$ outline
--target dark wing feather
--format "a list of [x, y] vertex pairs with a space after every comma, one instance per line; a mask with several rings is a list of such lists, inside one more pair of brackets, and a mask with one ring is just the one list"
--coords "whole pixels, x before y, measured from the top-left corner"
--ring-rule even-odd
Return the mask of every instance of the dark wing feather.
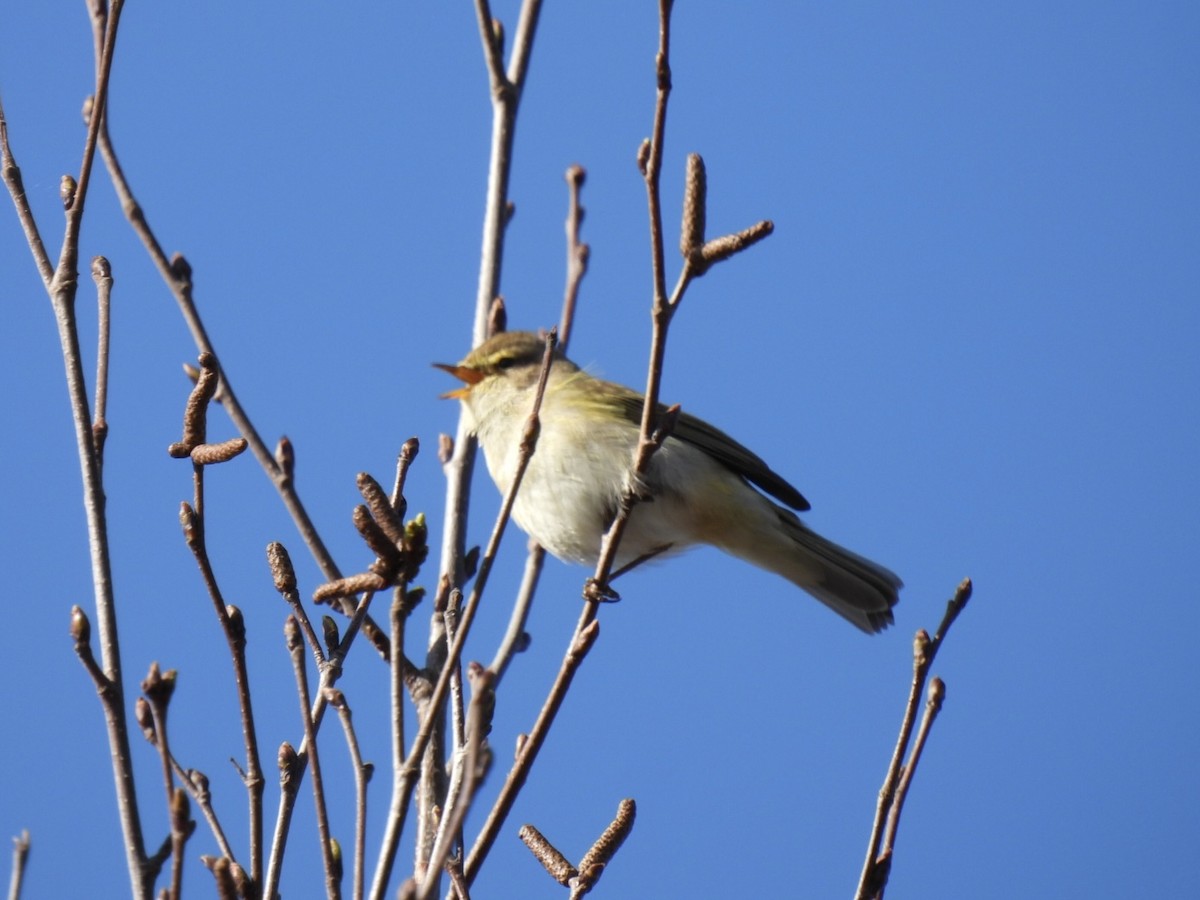
[[[800, 492], [775, 472], [758, 456], [720, 430], [685, 412], [680, 412], [673, 431], [673, 437], [698, 447], [730, 469], [791, 508], [802, 511], [810, 509], [810, 505]], [[640, 423], [643, 403], [642, 397], [630, 391], [628, 395], [622, 395], [620, 399], [625, 415], [631, 422]], [[665, 412], [665, 407], [660, 404], [659, 413]]]

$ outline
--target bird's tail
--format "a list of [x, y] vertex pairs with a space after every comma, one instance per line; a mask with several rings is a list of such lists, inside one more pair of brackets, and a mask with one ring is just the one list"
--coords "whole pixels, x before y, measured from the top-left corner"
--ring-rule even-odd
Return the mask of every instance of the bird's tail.
[[756, 540], [753, 545], [737, 548], [737, 554], [791, 581], [865, 632], [878, 633], [894, 622], [892, 609], [897, 603], [902, 581], [891, 571], [830, 541], [808, 528], [790, 511], [772, 504], [784, 527], [775, 530], [771, 540]]

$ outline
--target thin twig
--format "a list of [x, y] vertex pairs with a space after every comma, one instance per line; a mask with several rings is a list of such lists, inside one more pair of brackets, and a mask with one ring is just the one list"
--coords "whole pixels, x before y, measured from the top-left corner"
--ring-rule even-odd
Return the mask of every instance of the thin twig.
[[169, 804], [171, 855], [172, 864], [171, 873], [171, 883], [168, 896], [171, 900], [180, 900], [182, 893], [182, 881], [186, 842], [194, 830], [195, 823], [190, 817], [190, 807], [186, 791], [182, 788], [176, 788], [171, 793]]
[[480, 775], [480, 758], [485, 735], [490, 729], [491, 714], [495, 703], [495, 674], [476, 666], [472, 679], [472, 697], [466, 725], [466, 737], [459, 751], [461, 758], [461, 782], [453, 803], [448, 799], [443, 815], [445, 819], [429, 862], [430, 868], [418, 894], [418, 900], [428, 897], [437, 885], [437, 876], [449, 854], [454, 835], [461, 835], [462, 824], [474, 798]]
[[[238, 699], [246, 763], [241, 775], [246, 790], [249, 810], [251, 879], [258, 884], [262, 875], [264, 818], [263, 799], [265, 777], [261, 765], [246, 655], [245, 624], [240, 609], [225, 603], [208, 554], [204, 533], [204, 517], [183, 504], [181, 510], [181, 520], [186, 541], [197, 563], [230, 653]], [[197, 504], [203, 504], [203, 466], [194, 466], [194, 477]]]
[[49, 289], [54, 273], [54, 269], [47, 252], [26, 194], [20, 169], [15, 160], [11, 150], [7, 123], [2, 102], [0, 100], [0, 171], [15, 206], [18, 218], [24, 232], [36, 266], [45, 286]]
[[[930, 681], [925, 707], [909, 758], [904, 767], [888, 817], [881, 852], [888, 855], [893, 854], [898, 825], [906, 797], [934, 721], [941, 709], [945, 696], [945, 685], [941, 678], [935, 677]], [[881, 889], [878, 896], [883, 896]]]
[[[526, 740], [522, 743], [498, 796], [468, 855], [464, 871], [468, 884], [472, 883], [492, 846], [523, 785], [579, 667], [599, 635], [599, 622], [593, 618], [585, 624], [580, 622], [549, 694]], [[585, 606], [590, 608], [593, 604], [589, 601]]]
[[560, 351], [566, 356], [580, 285], [586, 272], [590, 253], [589, 245], [580, 241], [580, 231], [585, 212], [580, 201], [582, 187], [586, 179], [586, 171], [581, 165], [572, 165], [567, 169], [565, 178], [569, 188], [569, 206], [565, 224], [566, 240], [566, 283], [563, 306], [559, 321]]
[[396, 588], [390, 612], [392, 656], [390, 662], [390, 692], [392, 723], [392, 795], [371, 894], [375, 894], [374, 884], [381, 882], [386, 886], [398, 846], [405, 810], [400, 804], [406, 804], [404, 764], [405, 760], [404, 702], [405, 686], [413, 680], [415, 669], [403, 651], [405, 627], [411, 608], [404, 585]]
[[236, 857], [228, 841], [211, 802], [208, 777], [197, 770], [184, 768], [172, 754], [171, 764], [176, 776], [200, 809], [208, 823], [214, 839], [223, 856], [236, 866]]
[[29, 831], [24, 829], [21, 834], [13, 839], [13, 845], [12, 866], [8, 894], [8, 900], [19, 900], [25, 871], [31, 847]]
[[[367, 614], [374, 592], [368, 592], [360, 602], [341, 640], [321, 667], [317, 695], [308, 712], [305, 725], [305, 738], [298, 753], [287, 743], [280, 750], [280, 764], [283, 787], [275, 832], [267, 869], [267, 887], [272, 890], [277, 884], [293, 808], [299, 785], [307, 765], [309, 748], [315, 746], [315, 736], [320, 727], [327, 704], [328, 693], [341, 675], [343, 662]], [[285, 551], [278, 545], [273, 545], [267, 549], [277, 590], [286, 595], [295, 590], [295, 577]], [[289, 617], [289, 643], [294, 625], [295, 640], [299, 641], [300, 628], [294, 617]], [[263, 896], [272, 896], [269, 889]]]
[[[558, 326], [559, 338], [559, 352], [565, 355], [574, 317], [581, 282], [586, 273], [590, 250], [588, 244], [579, 241], [584, 212], [580, 199], [582, 187], [586, 179], [586, 171], [581, 165], [571, 165], [564, 175], [569, 188], [568, 214], [565, 221], [567, 268], [564, 302]], [[531, 539], [528, 546], [528, 555], [522, 581], [511, 613], [508, 627], [490, 667], [499, 683], [515, 652], [527, 645], [528, 637], [524, 629], [545, 559], [545, 550]]]
[[[281, 747], [279, 762], [282, 788], [274, 835], [267, 865], [264, 897], [273, 897], [271, 892], [277, 886], [293, 810], [299, 787], [308, 763], [308, 750], [321, 726], [327, 705], [327, 691], [334, 686], [342, 672], [342, 664], [364, 620], [374, 594], [369, 591], [360, 602], [351, 619], [339, 644], [321, 669], [316, 695], [308, 711], [304, 740], [298, 752], [287, 742]], [[284, 592], [295, 587], [294, 573], [290, 569], [290, 561], [283, 565], [284, 556], [269, 554], [277, 590]], [[298, 623], [294, 631], [302, 653], [303, 644]], [[289, 617], [289, 622], [295, 622], [294, 617]]]
[[325, 885], [328, 896], [337, 900], [340, 896], [340, 881], [337, 876], [329, 827], [319, 755], [313, 719], [309, 712], [310, 700], [304, 657], [304, 643], [300, 636], [300, 629], [294, 617], [289, 616], [285, 626], [285, 636], [295, 675], [305, 736], [305, 743], [313, 788], [318, 834], [325, 872]]
[[[691, 266], [686, 258], [678, 285], [670, 298], [666, 295], [663, 228], [660, 184], [667, 109], [672, 85], [670, 63], [670, 29], [672, 0], [659, 0], [660, 41], [656, 57], [656, 99], [651, 138], [643, 144], [639, 157], [646, 187], [650, 229], [652, 276], [652, 339], [639, 439], [619, 511], [602, 541], [600, 556], [592, 582], [601, 592], [606, 588], [624, 530], [637, 498], [636, 483], [648, 468], [650, 460], [667, 435], [656, 443], [654, 438], [668, 327], [690, 279]], [[595, 615], [595, 601], [600, 594], [591, 594], [589, 607], [585, 608], [584, 619]]]
[[891, 855], [880, 853], [880, 844], [892, 807], [895, 802], [905, 754], [909, 745], [918, 708], [928, 675], [935, 657], [950, 628], [970, 598], [972, 591], [971, 579], [964, 579], [957, 588], [954, 597], [948, 602], [946, 611], [932, 640], [922, 628], [914, 638], [914, 658], [913, 675], [899, 733], [879, 795], [865, 859], [855, 896], [856, 900], [868, 900], [879, 895], [885, 885], [890, 868]]
[[96, 365], [95, 399], [92, 414], [92, 428], [96, 452], [102, 468], [103, 460], [103, 450], [108, 428], [106, 420], [109, 362], [111, 294], [113, 281], [109, 260], [102, 256], [95, 256], [92, 261], [92, 276], [97, 288], [98, 326], [98, 341]]
[[497, 684], [501, 681], [514, 655], [528, 647], [529, 635], [525, 632], [525, 627], [542, 570], [546, 551], [531, 538], [528, 545], [528, 553], [522, 579], [510, 616], [507, 628], [489, 669], [495, 673]]
[[176, 680], [176, 670], [161, 671], [157, 663], [152, 663], [147, 678], [140, 683], [145, 698], [139, 698], [136, 705], [139, 720], [147, 736], [159, 751], [162, 769], [170, 829], [169, 836], [160, 851], [149, 858], [146, 865], [152, 880], [157, 877], [158, 871], [168, 857], [171, 861], [170, 885], [162, 894], [172, 900], [177, 900], [181, 897], [185, 846], [195, 827], [195, 822], [191, 819], [187, 791], [174, 785], [173, 773], [177, 768], [170, 750], [167, 726], [167, 715]]
[[354, 868], [352, 897], [356, 900], [362, 900], [364, 886], [364, 867], [367, 785], [373, 772], [373, 767], [363, 762], [352, 720], [351, 711], [342, 692], [336, 689], [330, 689], [325, 693], [329, 704], [337, 711], [345, 734], [354, 772], [356, 804]]
[[283, 859], [290, 830], [290, 824], [304, 769], [301, 759], [290, 743], [284, 741], [278, 753], [277, 762], [280, 774], [280, 797], [272, 845], [266, 868], [266, 876], [262, 894], [263, 900], [276, 900], [278, 883], [281, 873]]

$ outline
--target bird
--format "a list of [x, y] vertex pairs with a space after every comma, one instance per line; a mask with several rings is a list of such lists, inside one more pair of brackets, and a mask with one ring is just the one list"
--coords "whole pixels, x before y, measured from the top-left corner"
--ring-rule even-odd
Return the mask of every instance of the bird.
[[[796, 513], [811, 508], [804, 496], [749, 449], [715, 427], [686, 412], [678, 414], [669, 435], [650, 459], [648, 469], [636, 486], [637, 496], [614, 563], [622, 571], [647, 558], [669, 556], [699, 544], [711, 545], [792, 582], [866, 633], [878, 633], [891, 624], [902, 582], [892, 571], [819, 535], [800, 521]], [[589, 374], [555, 349], [541, 406], [538, 439], [511, 510], [516, 523], [537, 543], [563, 562], [596, 566], [603, 537], [617, 513], [631, 470], [645, 398], [640, 392]], [[488, 338], [457, 364], [433, 364], [464, 383], [441, 396], [461, 400], [484, 455], [488, 471], [502, 495], [509, 491], [517, 471], [522, 433], [532, 408], [543, 364], [545, 340], [532, 332], [506, 331]]]

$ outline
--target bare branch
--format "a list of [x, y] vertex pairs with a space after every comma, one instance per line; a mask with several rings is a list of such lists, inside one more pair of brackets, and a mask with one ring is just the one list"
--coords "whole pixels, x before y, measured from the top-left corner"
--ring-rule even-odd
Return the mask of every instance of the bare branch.
[[[521, 744], [499, 794], [467, 857], [465, 872], [468, 883], [472, 883], [496, 838], [521, 788], [570, 687], [575, 674], [599, 635], [599, 622], [593, 617], [585, 623], [581, 620], [551, 690], [528, 736]], [[589, 603], [585, 605], [584, 618], [595, 604]]]
[[95, 256], [92, 261], [92, 276], [97, 288], [98, 326], [98, 342], [96, 368], [95, 399], [92, 415], [93, 438], [97, 456], [102, 465], [103, 449], [108, 428], [106, 419], [109, 361], [111, 295], [113, 280], [109, 262], [104, 256]]
[[23, 830], [21, 834], [13, 839], [13, 845], [12, 866], [8, 894], [8, 900], [19, 900], [23, 882], [25, 869], [31, 848], [30, 837], [28, 830]]
[[325, 883], [327, 894], [335, 900], [342, 895], [330, 832], [314, 722], [310, 712], [310, 698], [303, 649], [304, 645], [296, 618], [289, 616], [285, 625], [285, 636], [295, 676], [305, 737], [304, 744], [311, 773], [319, 841], [325, 870]]
[[356, 790], [355, 795], [356, 800], [354, 870], [352, 896], [358, 900], [363, 896], [367, 785], [373, 773], [373, 766], [363, 762], [352, 720], [351, 711], [342, 692], [336, 689], [327, 689], [325, 693], [327, 701], [337, 711], [345, 734], [354, 772]]
[[543, 566], [546, 551], [532, 539], [528, 543], [528, 554], [522, 580], [517, 593], [505, 634], [489, 668], [494, 672], [497, 682], [501, 680], [514, 655], [525, 650], [529, 646], [530, 636], [525, 630], [525, 626]]
[[560, 351], [565, 354], [568, 347], [580, 285], [586, 273], [590, 252], [589, 245], [580, 241], [580, 231], [585, 212], [580, 201], [582, 187], [586, 179], [586, 171], [581, 165], [572, 165], [566, 171], [565, 178], [569, 187], [569, 200], [568, 213], [565, 224], [566, 238], [566, 283], [563, 306], [559, 321]]
[[[196, 561], [230, 652], [240, 712], [245, 760], [243, 782], [247, 790], [250, 826], [250, 863], [252, 880], [260, 884], [262, 869], [264, 815], [263, 798], [265, 779], [260, 760], [247, 661], [245, 652], [246, 642], [244, 618], [238, 608], [225, 602], [208, 553], [204, 533], [204, 517], [184, 503], [181, 507], [181, 517], [186, 541]], [[202, 369], [201, 379], [188, 404], [189, 417], [184, 420], [184, 443], [192, 437], [204, 441], [204, 407], [208, 400], [193, 405], [192, 401], [201, 391], [200, 384], [205, 382]], [[193, 463], [197, 509], [203, 509], [203, 466]], [[210, 387], [215, 390], [215, 367]]]
[[20, 169], [15, 160], [11, 150], [7, 123], [2, 102], [0, 102], [0, 172], [15, 206], [18, 218], [44, 284], [49, 289], [54, 273], [54, 269], [40, 234], [26, 194]]
[[[905, 772], [902, 762], [909, 745], [918, 707], [932, 663], [950, 627], [965, 607], [972, 593], [972, 584], [969, 578], [961, 582], [951, 599], [933, 640], [923, 628], [915, 635], [913, 676], [898, 738], [880, 791], [866, 856], [855, 896], [857, 900], [868, 900], [882, 895], [890, 870], [892, 849], [900, 811], [894, 811], [895, 820], [891, 821], [902, 774], [911, 782], [912, 772]], [[940, 708], [943, 684], [934, 710], [932, 690], [922, 728], [927, 732]], [[923, 736], [914, 750], [908, 766], [915, 770], [916, 758], [924, 744]], [[880, 845], [886, 823], [891, 835], [888, 846], [881, 853]]]

